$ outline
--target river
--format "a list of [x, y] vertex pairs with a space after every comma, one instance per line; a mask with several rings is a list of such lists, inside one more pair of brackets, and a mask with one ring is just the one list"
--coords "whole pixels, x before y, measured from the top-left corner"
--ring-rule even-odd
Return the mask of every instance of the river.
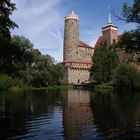
[[67, 90], [49, 90], [51, 91], [43, 90], [28, 91], [12, 92], [1, 92], [0, 95], [0, 140], [4, 140], [6, 139], [13, 140], [17, 139], [24, 140], [102, 140], [111, 139], [115, 140], [138, 139], [140, 138], [140, 93], [126, 94], [117, 94], [113, 93], [107, 94], [101, 94], [93, 92], [86, 90], [74, 90], [71, 89]]

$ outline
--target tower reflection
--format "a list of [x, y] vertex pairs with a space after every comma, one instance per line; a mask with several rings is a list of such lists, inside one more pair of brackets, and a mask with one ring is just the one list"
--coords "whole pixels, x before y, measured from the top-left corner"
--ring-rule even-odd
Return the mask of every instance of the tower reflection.
[[[66, 139], [69, 140], [85, 139], [84, 133], [86, 133], [87, 136], [89, 130], [91, 134], [91, 129], [93, 130], [96, 128], [93, 128], [93, 115], [92, 110], [90, 106], [90, 93], [89, 91], [75, 90], [68, 90], [67, 92], [66, 90], [64, 94], [63, 92], [64, 108], [63, 116], [64, 130], [64, 134]], [[86, 139], [89, 139], [90, 136], [86, 137]], [[93, 138], [93, 135], [92, 136]]]

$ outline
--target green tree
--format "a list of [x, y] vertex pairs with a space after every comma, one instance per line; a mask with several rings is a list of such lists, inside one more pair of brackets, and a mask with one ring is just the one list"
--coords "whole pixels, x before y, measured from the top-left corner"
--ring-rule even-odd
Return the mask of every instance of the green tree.
[[134, 0], [133, 5], [132, 6], [128, 6], [128, 4], [126, 3], [124, 3], [123, 8], [122, 15], [123, 13], [123, 18], [122, 19], [129, 23], [129, 22], [133, 22], [139, 24], [140, 24], [140, 0]]
[[29, 67], [24, 71], [23, 78], [26, 84], [31, 85], [35, 87], [45, 87], [49, 85], [54, 85], [59, 84], [59, 78], [63, 73], [63, 66], [60, 64], [55, 63], [55, 59], [49, 55], [43, 55], [40, 53], [36, 51], [34, 51], [34, 57], [33, 55], [34, 60], [31, 67]]
[[11, 43], [5, 48], [3, 47], [0, 57], [0, 71], [1, 73], [5, 73], [10, 75], [14, 77], [21, 77], [23, 71], [33, 63], [33, 46], [31, 42], [26, 38], [22, 36], [13, 36], [11, 40]]
[[15, 29], [13, 28], [18, 27], [15, 22], [13, 22], [10, 18], [10, 17], [12, 14], [12, 13], [16, 8], [15, 4], [13, 3], [9, 0], [1, 0], [0, 3], [0, 48], [2, 44], [2, 46], [5, 44], [9, 43], [11, 38], [10, 33], [10, 29]]
[[126, 64], [122, 64], [114, 70], [113, 75], [113, 82], [116, 87], [118, 88], [116, 89], [122, 89], [127, 90], [125, 89], [129, 90], [135, 88], [140, 87], [140, 73], [136, 70], [137, 69], [133, 67], [130, 65]]
[[112, 50], [110, 50], [109, 45], [108, 47], [106, 43], [105, 43], [100, 46], [100, 47], [96, 49], [94, 54], [93, 55], [92, 59], [93, 63], [93, 65], [90, 70], [91, 71], [91, 75], [93, 78], [94, 79], [100, 82], [100, 83], [109, 82], [111, 79], [111, 77], [113, 69], [117, 67], [118, 62], [118, 58], [116, 53]]
[[137, 24], [138, 25], [136, 29], [129, 31], [125, 32], [122, 36], [119, 46], [120, 48], [124, 48], [127, 50], [125, 51], [132, 52], [132, 51], [139, 52], [140, 50], [140, 0], [134, 0], [134, 1], [132, 5], [133, 6], [128, 6], [127, 2], [126, 4], [125, 2], [123, 6], [122, 13], [123, 17], [118, 17], [122, 20], [123, 20], [128, 23], [132, 23], [132, 22]]
[[51, 73], [52, 77], [51, 81], [53, 81], [50, 83], [58, 85], [60, 84], [59, 79], [63, 76], [64, 70], [64, 66], [60, 63], [58, 63], [54, 65], [53, 66]]
[[134, 30], [128, 31], [124, 33], [123, 34], [119, 43], [118, 43], [121, 49], [122, 48], [126, 48], [124, 49], [128, 52], [139, 52], [140, 50], [140, 29], [138, 29]]
[[9, 69], [10, 72], [11, 65], [9, 65], [10, 61], [12, 61], [11, 56], [10, 57], [11, 53], [12, 45], [10, 45], [11, 36], [10, 33], [10, 29], [15, 29], [13, 28], [17, 27], [16, 23], [10, 19], [10, 17], [12, 14], [12, 13], [16, 8], [15, 4], [13, 3], [9, 0], [1, 0], [0, 3], [0, 72], [5, 73], [7, 73], [8, 69]]

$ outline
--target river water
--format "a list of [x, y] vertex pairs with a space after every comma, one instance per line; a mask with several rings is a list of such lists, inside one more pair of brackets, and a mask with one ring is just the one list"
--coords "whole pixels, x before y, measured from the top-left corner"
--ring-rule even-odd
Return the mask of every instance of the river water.
[[110, 94], [101, 94], [85, 90], [72, 90], [54, 90], [48, 91], [44, 90], [12, 92], [1, 92], [0, 95], [0, 140], [10, 139], [11, 140], [19, 139], [22, 140], [102, 140], [111, 139], [115, 140], [140, 139], [140, 93], [126, 94], [125, 95], [112, 93]]

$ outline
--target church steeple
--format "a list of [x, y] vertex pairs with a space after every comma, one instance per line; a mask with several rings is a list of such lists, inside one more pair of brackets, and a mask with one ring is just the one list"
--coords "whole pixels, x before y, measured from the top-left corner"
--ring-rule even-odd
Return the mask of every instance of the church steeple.
[[112, 24], [111, 14], [110, 11], [110, 6], [108, 6], [109, 15], [108, 16], [108, 23], [106, 24]]
[[112, 21], [110, 11], [109, 11], [108, 24], [112, 24]]
[[108, 45], [112, 45], [113, 43], [118, 41], [118, 27], [113, 24], [112, 21], [111, 16], [110, 7], [108, 7], [109, 14], [108, 17], [108, 21], [106, 26], [102, 27], [102, 33], [103, 41], [106, 41]]

